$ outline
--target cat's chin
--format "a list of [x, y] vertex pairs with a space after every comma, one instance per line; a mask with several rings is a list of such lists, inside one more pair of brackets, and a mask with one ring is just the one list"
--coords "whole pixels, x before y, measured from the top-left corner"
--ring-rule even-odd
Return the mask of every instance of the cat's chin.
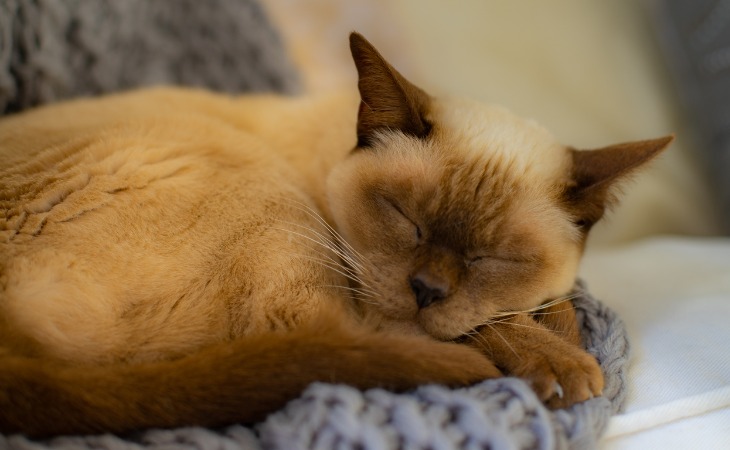
[[441, 341], [451, 341], [459, 338], [466, 334], [458, 329], [451, 327], [445, 327], [433, 326], [430, 321], [422, 321], [417, 318], [405, 318], [391, 317], [380, 314], [369, 316], [368, 321], [375, 329], [390, 332], [412, 335], [425, 335]]
[[478, 324], [474, 324], [474, 326], [465, 324], [463, 327], [455, 327], [451, 324], [446, 326], [442, 326], [429, 321], [422, 321], [418, 320], [419, 324], [426, 334], [427, 334], [438, 340], [445, 341], [452, 341], [469, 334], [477, 328]]
[[480, 323], [469, 320], [474, 318], [460, 317], [454, 317], [441, 311], [424, 309], [419, 312], [415, 320], [425, 333], [438, 340], [445, 341], [449, 341], [457, 339], [473, 331]]
[[377, 330], [402, 334], [415, 335], [431, 335], [421, 325], [418, 321], [413, 319], [413, 317], [395, 317], [384, 314], [382, 311], [371, 309], [363, 314], [363, 321], [371, 327]]
[[491, 308], [485, 309], [485, 305], [475, 305], [467, 306], [459, 302], [460, 307], [455, 307], [457, 302], [451, 302], [436, 304], [420, 309], [413, 303], [413, 307], [392, 300], [381, 302], [377, 305], [369, 304], [361, 304], [361, 316], [364, 322], [376, 329], [409, 334], [426, 335], [442, 341], [451, 341], [473, 332], [495, 313]]

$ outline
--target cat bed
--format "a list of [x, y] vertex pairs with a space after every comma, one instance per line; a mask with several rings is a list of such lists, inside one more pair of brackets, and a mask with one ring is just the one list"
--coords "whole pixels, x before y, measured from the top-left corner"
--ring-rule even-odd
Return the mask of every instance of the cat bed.
[[34, 450], [72, 448], [81, 450], [162, 449], [177, 448], [194, 450], [221, 449], [311, 449], [374, 450], [396, 448], [420, 450], [462, 448], [485, 449], [594, 449], [611, 416], [621, 409], [625, 396], [629, 346], [624, 325], [615, 313], [590, 296], [580, 284], [580, 295], [573, 300], [586, 349], [597, 358], [605, 376], [604, 395], [563, 410], [552, 411], [543, 406], [525, 382], [515, 378], [488, 380], [468, 388], [450, 389], [440, 386], [423, 386], [413, 392], [398, 394], [379, 389], [361, 391], [347, 386], [314, 383], [297, 399], [253, 428], [236, 425], [221, 429], [183, 428], [168, 430], [151, 430], [124, 437], [109, 435], [60, 437], [44, 442], [32, 441], [22, 436], [0, 436], [0, 448]]

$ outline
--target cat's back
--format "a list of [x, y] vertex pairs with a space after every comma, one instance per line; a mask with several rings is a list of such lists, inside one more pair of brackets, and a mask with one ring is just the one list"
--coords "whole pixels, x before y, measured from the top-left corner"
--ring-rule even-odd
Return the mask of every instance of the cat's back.
[[[73, 141], [107, 138], [111, 136], [122, 137], [133, 137], [134, 132], [140, 135], [145, 127], [148, 135], [164, 133], [167, 127], [173, 129], [182, 127], [174, 125], [202, 120], [211, 123], [215, 116], [209, 113], [226, 106], [228, 98], [201, 91], [171, 88], [154, 88], [96, 98], [84, 98], [48, 105], [5, 117], [0, 120], [0, 154], [4, 157], [0, 161], [0, 168], [6, 170], [20, 161], [29, 161], [42, 152], [46, 152]], [[137, 131], [124, 127], [137, 124]]]
[[[0, 120], [0, 300], [0, 341], [29, 353], [50, 353], [60, 358], [89, 360], [154, 359], [255, 329], [276, 326], [257, 305], [290, 283], [306, 286], [319, 277], [319, 284], [331, 284], [318, 270], [281, 272], [280, 267], [292, 267], [292, 255], [303, 251], [278, 230], [282, 221], [317, 226], [298, 204], [313, 204], [306, 180], [279, 149], [280, 144], [267, 138], [261, 117], [291, 108], [285, 99], [267, 96], [237, 99], [202, 92], [166, 88], [71, 102], [48, 107]], [[260, 275], [269, 271], [279, 274], [275, 281]], [[286, 310], [274, 320], [288, 321]]]
[[[167, 88], [160, 88], [95, 99], [84, 99], [41, 108], [0, 121], [0, 189], [3, 201], [0, 205], [5, 211], [2, 233], [7, 242], [40, 233], [39, 226], [55, 218], [61, 222], [104, 203], [99, 197], [118, 197], [116, 193], [140, 191], [154, 184], [162, 188], [166, 180], [178, 186], [191, 188], [197, 182], [225, 179], [226, 172], [235, 171], [238, 179], [256, 183], [266, 170], [272, 176], [292, 170], [276, 154], [275, 147], [258, 136], [254, 124], [246, 125], [246, 107], [237, 107], [238, 122], [235, 126], [224, 118], [235, 114], [232, 99], [199, 91]], [[213, 194], [214, 185], [207, 189], [204, 182], [198, 188], [187, 190], [202, 195]], [[31, 215], [43, 215], [34, 229], [29, 228]], [[88, 208], [78, 207], [78, 202], [92, 202]]]

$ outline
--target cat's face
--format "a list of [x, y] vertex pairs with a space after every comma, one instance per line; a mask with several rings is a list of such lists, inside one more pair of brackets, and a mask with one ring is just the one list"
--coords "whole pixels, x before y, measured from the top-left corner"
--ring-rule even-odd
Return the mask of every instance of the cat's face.
[[[339, 230], [358, 255], [354, 269], [367, 293], [365, 306], [373, 312], [395, 321], [412, 321], [429, 334], [441, 339], [452, 339], [469, 332], [500, 312], [529, 310], [548, 299], [566, 294], [573, 285], [588, 228], [600, 217], [610, 196], [607, 185], [622, 172], [639, 164], [602, 164], [607, 167], [597, 170], [575, 156], [578, 152], [558, 144], [548, 132], [531, 122], [520, 119], [504, 110], [462, 100], [432, 98], [397, 74], [367, 42], [356, 35], [350, 40], [360, 76], [361, 105], [358, 123], [358, 148], [333, 171], [327, 183], [331, 210]], [[603, 151], [581, 153], [607, 154]]]
[[562, 189], [570, 167], [570, 151], [555, 142], [547, 132], [502, 110], [459, 100], [433, 100], [427, 118], [433, 126], [425, 140], [398, 132], [384, 132], [367, 148], [357, 150], [334, 171], [330, 179], [330, 199], [338, 227], [350, 244], [362, 255], [359, 276], [367, 287], [376, 292], [369, 300], [377, 304], [372, 308], [390, 318], [400, 320], [414, 320], [428, 333], [440, 338], [454, 338], [471, 330], [498, 312], [529, 309], [552, 297], [566, 293], [572, 286], [582, 243], [581, 234], [561, 202]]

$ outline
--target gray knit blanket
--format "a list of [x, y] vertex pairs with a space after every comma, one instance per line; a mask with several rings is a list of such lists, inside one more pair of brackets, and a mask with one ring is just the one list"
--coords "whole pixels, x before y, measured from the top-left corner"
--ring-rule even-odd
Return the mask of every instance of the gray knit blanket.
[[586, 349], [597, 358], [605, 376], [605, 388], [602, 396], [563, 410], [551, 411], [539, 401], [526, 382], [516, 378], [488, 380], [468, 388], [452, 389], [436, 385], [423, 386], [412, 392], [399, 394], [379, 389], [361, 391], [348, 386], [317, 383], [310, 385], [300, 397], [252, 428], [235, 425], [222, 429], [184, 428], [169, 430], [149, 430], [138, 434], [120, 437], [115, 435], [61, 437], [42, 442], [33, 441], [21, 436], [0, 436], [0, 448], [23, 450], [74, 449], [83, 450], [159, 450], [178, 449], [201, 450], [309, 449], [368, 450], [394, 449], [433, 450], [460, 449], [594, 449], [610, 417], [621, 409], [625, 395], [629, 347], [625, 327], [617, 315], [585, 292], [573, 301]]
[[271, 25], [260, 4], [253, 0], [0, 0], [0, 115], [67, 98], [92, 95], [157, 84], [170, 84], [201, 87], [226, 92], [270, 91], [291, 93], [298, 89], [298, 75], [287, 55], [276, 31]]

